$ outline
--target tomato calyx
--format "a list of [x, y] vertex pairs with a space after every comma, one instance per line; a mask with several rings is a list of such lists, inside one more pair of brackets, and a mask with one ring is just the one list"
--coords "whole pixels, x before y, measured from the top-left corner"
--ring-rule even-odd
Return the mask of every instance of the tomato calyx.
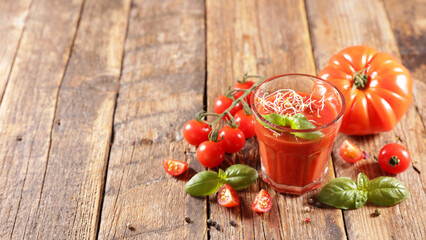
[[248, 75], [246, 72], [242, 78], [237, 78], [237, 82], [241, 84], [243, 84], [247, 82]]
[[209, 141], [214, 142], [219, 142], [223, 139], [219, 139], [219, 130], [218, 130], [214, 128], [214, 130], [213, 128], [211, 132], [210, 132], [208, 137]]
[[364, 68], [359, 71], [355, 72], [353, 79], [353, 88], [354, 88], [361, 89], [359, 90], [365, 89], [366, 86], [368, 81], [368, 75], [365, 73], [367, 69], [368, 68]]
[[397, 165], [399, 165], [400, 161], [398, 157], [396, 156], [392, 156], [389, 160], [388, 164], [390, 165], [388, 166], [395, 167]]

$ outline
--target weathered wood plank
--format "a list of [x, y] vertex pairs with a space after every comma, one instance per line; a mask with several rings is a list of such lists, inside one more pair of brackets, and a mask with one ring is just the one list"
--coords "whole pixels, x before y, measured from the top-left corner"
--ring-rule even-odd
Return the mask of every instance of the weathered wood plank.
[[[184, 185], [195, 172], [203, 169], [194, 156], [195, 148], [188, 145], [183, 138], [182, 131], [183, 124], [194, 116], [196, 112], [202, 109], [205, 72], [204, 2], [200, 0], [169, 0], [165, 1], [149, 0], [135, 0], [132, 5], [122, 75], [114, 122], [114, 140], [111, 150], [100, 227], [99, 239], [127, 238], [148, 239], [198, 239], [207, 238], [206, 229], [206, 198], [192, 198], [184, 192]], [[191, 170], [182, 177], [174, 178], [165, 173], [161, 161], [166, 158], [173, 158], [188, 161]], [[191, 218], [192, 224], [185, 223], [185, 217]]]
[[[33, 3], [27, 19], [26, 25], [0, 109], [0, 132], [2, 136], [0, 142], [0, 239], [27, 239], [26, 233], [33, 230], [30, 225], [34, 219], [38, 210], [50, 144], [50, 135], [52, 127], [57, 96], [68, 59], [79, 19], [82, 1], [45, 1], [41, 0]], [[55, 10], [50, 9], [55, 5]], [[41, 219], [36, 219], [42, 224]]]
[[51, 135], [51, 144], [40, 202], [37, 212], [26, 233], [29, 238], [51, 239], [60, 238], [83, 239], [95, 239], [101, 206], [106, 169], [112, 131], [112, 123], [124, 48], [124, 44], [130, 7], [130, 0], [114, 0], [106, 1], [86, 0], [70, 60], [59, 93], [53, 129]]
[[[399, 53], [383, 3], [379, 1], [319, 1], [307, 0], [307, 6], [308, 18], [311, 30], [311, 36], [315, 59], [319, 70], [324, 67], [330, 57], [347, 46], [365, 44], [393, 54], [399, 58]], [[419, 174], [412, 167], [405, 172], [395, 176], [405, 183], [411, 193], [411, 197], [397, 206], [382, 209], [382, 215], [378, 217], [372, 217], [372, 213], [378, 208], [370, 203], [360, 209], [351, 211], [344, 211], [345, 223], [349, 239], [366, 239], [374, 236], [381, 239], [422, 239], [425, 235], [425, 216], [418, 213], [418, 209], [424, 209], [426, 204], [423, 200], [425, 196]], [[335, 145], [334, 155], [338, 156], [338, 148], [340, 143], [347, 138], [352, 140], [371, 156], [377, 155], [382, 146], [387, 143], [396, 141], [396, 136], [400, 136], [404, 140], [403, 144], [408, 148], [414, 161], [419, 161], [424, 158], [418, 150], [418, 144], [422, 145], [424, 129], [420, 117], [416, 112], [414, 103], [410, 110], [393, 131], [381, 134], [359, 137], [351, 137], [344, 135], [340, 135]], [[336, 175], [355, 178], [359, 172], [365, 172], [370, 179], [382, 175], [386, 175], [372, 157], [352, 165], [348, 164], [339, 157], [334, 159]]]
[[0, 1], [0, 23], [1, 21], [0, 30], [0, 104], [10, 74], [20, 41], [24, 27], [25, 22], [30, 8], [31, 0], [20, 0], [16, 1]]
[[[271, 76], [284, 73], [297, 72], [315, 74], [315, 68], [309, 38], [304, 3], [303, 1], [278, 1], [272, 4], [268, 1], [224, 1], [208, 0], [206, 9], [207, 13], [207, 78], [208, 109], [212, 112], [214, 99], [225, 91], [227, 87], [236, 83], [235, 79], [245, 73]], [[345, 233], [342, 215], [340, 210], [332, 209], [313, 209], [309, 212], [304, 213], [304, 207], [309, 206], [306, 201], [318, 191], [314, 191], [299, 197], [279, 194], [259, 179], [256, 184], [239, 193], [241, 204], [239, 208], [228, 209], [217, 205], [216, 195], [209, 197], [210, 211], [210, 217], [226, 229], [221, 231], [211, 228], [210, 233], [211, 239], [345, 239]], [[243, 163], [260, 168], [256, 139], [250, 139], [240, 154], [229, 155], [220, 167], [224, 169], [235, 163]], [[250, 210], [250, 205], [260, 188], [266, 188], [273, 199], [273, 208], [265, 214], [257, 214]], [[327, 181], [335, 177], [331, 163], [326, 177]], [[307, 225], [304, 221], [305, 217], [310, 217], [313, 221]], [[230, 220], [237, 222], [237, 227], [230, 227]]]
[[[395, 35], [402, 61], [405, 66], [410, 70], [412, 77], [415, 81], [413, 86], [414, 94], [415, 109], [420, 116], [422, 122], [418, 122], [419, 126], [423, 125], [423, 128], [417, 128], [414, 133], [423, 136], [423, 142], [417, 142], [412, 151], [418, 152], [423, 157], [426, 153], [426, 136], [425, 130], [426, 114], [426, 98], [424, 94], [426, 90], [426, 27], [424, 23], [426, 22], [426, 1], [402, 1], [386, 0], [384, 1], [392, 28]], [[414, 161], [413, 165], [420, 171], [423, 184], [423, 188], [426, 192], [426, 161], [419, 159], [419, 161]], [[414, 136], [406, 136], [411, 140]]]

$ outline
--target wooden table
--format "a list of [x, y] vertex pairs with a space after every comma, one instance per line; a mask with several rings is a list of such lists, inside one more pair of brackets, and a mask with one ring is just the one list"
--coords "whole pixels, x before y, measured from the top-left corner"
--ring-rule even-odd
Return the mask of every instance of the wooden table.
[[[283, 1], [255, 0], [132, 0], [2, 0], [0, 7], [0, 239], [243, 239], [426, 239], [425, 153], [426, 83], [426, 1], [370, 0], [289, 0]], [[385, 174], [373, 158], [384, 144], [400, 140], [411, 152], [413, 163], [409, 169], [396, 177], [405, 183], [412, 196], [394, 207], [382, 208], [380, 217], [371, 216], [377, 206], [368, 204], [360, 209], [347, 211], [309, 206], [306, 200], [317, 195], [317, 190], [299, 197], [277, 193], [260, 179], [253, 185], [240, 193], [241, 206], [229, 210], [218, 205], [214, 196], [195, 199], [184, 192], [184, 185], [191, 176], [204, 169], [197, 161], [194, 148], [184, 141], [181, 130], [184, 123], [201, 109], [211, 110], [214, 99], [244, 73], [268, 76], [293, 72], [315, 74], [323, 68], [331, 56], [346, 46], [366, 44], [397, 56], [411, 71], [414, 82], [414, 101], [409, 111], [392, 132], [360, 137], [338, 136], [324, 184], [338, 176], [355, 177], [361, 171], [371, 178]], [[250, 139], [241, 153], [226, 156], [223, 168], [235, 163], [243, 163], [259, 168], [257, 139]], [[339, 157], [337, 147], [345, 139], [351, 139], [370, 155], [369, 159], [350, 165]], [[261, 187], [271, 193], [274, 207], [267, 214], [256, 214], [250, 210], [251, 202]], [[175, 179], [164, 172], [161, 161], [165, 158], [182, 159], [190, 164], [190, 172]], [[211, 218], [223, 227], [219, 230], [207, 227], [206, 220]], [[306, 217], [311, 219], [310, 223], [303, 222]], [[184, 222], [188, 216], [192, 223]]]

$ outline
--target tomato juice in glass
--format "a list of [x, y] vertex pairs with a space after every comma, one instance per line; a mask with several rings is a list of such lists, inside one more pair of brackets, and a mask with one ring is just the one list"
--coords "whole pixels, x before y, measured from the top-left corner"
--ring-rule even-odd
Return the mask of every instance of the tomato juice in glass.
[[[300, 195], [316, 188], [320, 185], [323, 177], [327, 170], [332, 147], [340, 126], [345, 109], [345, 101], [341, 92], [332, 84], [313, 76], [301, 74], [287, 74], [277, 76], [266, 80], [253, 91], [252, 102], [253, 117], [255, 118], [255, 129], [259, 144], [261, 163], [262, 178], [279, 192], [295, 194]], [[286, 126], [279, 126], [267, 120], [262, 116], [273, 113], [291, 116], [297, 113], [301, 113], [314, 125], [314, 129], [292, 129]], [[313, 139], [307, 139], [296, 136], [295, 133], [316, 133], [320, 135]]]

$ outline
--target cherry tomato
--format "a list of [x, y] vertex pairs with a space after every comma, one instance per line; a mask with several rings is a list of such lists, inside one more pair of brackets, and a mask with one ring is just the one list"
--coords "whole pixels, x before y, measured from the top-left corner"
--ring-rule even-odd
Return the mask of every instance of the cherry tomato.
[[201, 164], [206, 167], [212, 168], [216, 167], [220, 165], [224, 159], [225, 155], [225, 151], [224, 150], [219, 142], [205, 141], [199, 145], [196, 152], [197, 156], [198, 159]]
[[237, 124], [239, 129], [244, 133], [245, 138], [250, 138], [254, 136], [255, 136], [254, 121], [255, 121], [252, 115], [247, 115], [244, 110], [244, 108], [236, 113], [234, 117], [235, 119], [236, 124]]
[[340, 149], [339, 151], [340, 155], [345, 161], [350, 163], [354, 163], [364, 158], [364, 153], [354, 144], [348, 140], [346, 140], [340, 145]]
[[194, 119], [191, 120], [187, 122], [186, 122], [183, 128], [183, 133], [184, 137], [189, 144], [197, 146], [208, 139], [209, 132], [211, 131], [211, 128], [207, 123], [198, 121]]
[[[214, 112], [218, 114], [219, 114], [223, 113], [226, 109], [232, 105], [233, 101], [233, 100], [229, 98], [224, 95], [222, 95], [217, 98], [216, 99], [214, 103]], [[242, 109], [242, 107], [241, 103], [239, 103], [229, 111], [232, 116], [241, 109]], [[231, 118], [227, 115], [223, 116], [225, 117], [223, 118], [227, 120]]]
[[269, 194], [266, 190], [262, 189], [258, 194], [252, 204], [251, 207], [252, 210], [258, 212], [266, 212], [270, 210], [272, 206], [272, 200]]
[[163, 166], [166, 172], [171, 175], [173, 176], [177, 176], [183, 173], [187, 170], [188, 166], [188, 163], [181, 161], [170, 159], [164, 159], [163, 162]]
[[241, 130], [237, 128], [233, 128], [229, 126], [224, 126], [219, 132], [219, 139], [223, 139], [218, 143], [220, 143], [226, 153], [235, 153], [239, 151], [244, 147], [245, 143], [245, 138], [244, 134]]
[[[252, 81], [247, 81], [244, 83], [238, 83], [233, 86], [233, 89], [248, 89], [254, 85], [254, 82]], [[250, 93], [245, 99], [246, 102], [250, 105], [251, 105], [251, 97], [252, 93]], [[237, 92], [234, 96], [235, 100], [236, 99], [243, 95], [245, 93], [243, 92]]]
[[385, 171], [389, 173], [394, 174], [400, 173], [406, 170], [410, 165], [411, 160], [410, 155], [407, 149], [403, 146], [399, 144], [395, 143], [391, 143], [384, 146], [380, 151], [378, 158], [379, 163], [381, 168]]
[[239, 206], [240, 202], [240, 200], [237, 193], [233, 187], [225, 183], [218, 191], [217, 200], [219, 204], [225, 207], [232, 207]]

